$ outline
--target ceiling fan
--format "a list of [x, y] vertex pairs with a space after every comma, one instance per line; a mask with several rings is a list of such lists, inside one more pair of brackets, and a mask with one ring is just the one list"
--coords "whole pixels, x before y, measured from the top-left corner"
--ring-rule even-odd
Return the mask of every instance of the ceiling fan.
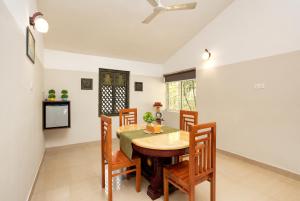
[[147, 17], [146, 17], [144, 21], [141, 22], [147, 24], [148, 24], [159, 14], [166, 11], [186, 10], [195, 9], [197, 4], [197, 2], [181, 4], [174, 5], [168, 6], [163, 5], [161, 2], [161, 0], [146, 0], [154, 7], [153, 11], [154, 12]]

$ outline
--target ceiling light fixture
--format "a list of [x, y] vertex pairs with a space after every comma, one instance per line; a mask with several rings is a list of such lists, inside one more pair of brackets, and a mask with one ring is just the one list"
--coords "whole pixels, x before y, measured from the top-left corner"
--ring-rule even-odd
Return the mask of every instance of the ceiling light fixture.
[[49, 28], [48, 22], [43, 18], [43, 14], [41, 12], [38, 12], [34, 13], [32, 17], [29, 18], [30, 24], [31, 25], [39, 32], [43, 33], [47, 33]]
[[211, 56], [211, 53], [207, 50], [209, 49], [205, 49], [205, 51], [202, 56], [202, 59], [205, 60], [209, 60]]

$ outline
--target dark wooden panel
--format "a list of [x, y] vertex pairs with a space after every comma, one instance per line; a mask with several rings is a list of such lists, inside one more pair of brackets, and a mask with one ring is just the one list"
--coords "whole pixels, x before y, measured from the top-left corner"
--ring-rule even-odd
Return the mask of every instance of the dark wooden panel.
[[119, 110], [121, 109], [128, 108], [129, 106], [129, 85], [130, 73], [129, 71], [125, 71], [106, 69], [99, 68], [99, 116], [103, 114], [105, 115], [112, 116], [118, 116], [119, 114]]
[[196, 78], [196, 69], [192, 69], [184, 71], [183, 71], [171, 74], [168, 74], [164, 75], [165, 81], [166, 82], [170, 82], [183, 80], [194, 79]]

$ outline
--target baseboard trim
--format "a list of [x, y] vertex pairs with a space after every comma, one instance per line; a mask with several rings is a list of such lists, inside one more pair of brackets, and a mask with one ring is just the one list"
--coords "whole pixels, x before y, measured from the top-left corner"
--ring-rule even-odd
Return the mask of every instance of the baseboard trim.
[[231, 152], [219, 149], [217, 149], [217, 153], [218, 152], [225, 155], [236, 158], [238, 159], [254, 165], [264, 168], [277, 173], [284, 176], [300, 181], [300, 175], [296, 173], [280, 168], [274, 166], [261, 162], [251, 159], [248, 158]]
[[99, 141], [89, 141], [91, 142], [87, 142], [72, 144], [64, 145], [60, 146], [50, 147], [46, 148], [46, 152], [49, 151], [57, 150], [66, 149], [77, 147], [78, 147], [94, 144], [98, 144], [101, 142]]
[[44, 161], [45, 154], [45, 150], [41, 159], [40, 164], [38, 168], [38, 171], [36, 173], [33, 184], [32, 184], [29, 195], [27, 201], [29, 201], [33, 198], [32, 197], [35, 187], [38, 177], [39, 176], [41, 167]]

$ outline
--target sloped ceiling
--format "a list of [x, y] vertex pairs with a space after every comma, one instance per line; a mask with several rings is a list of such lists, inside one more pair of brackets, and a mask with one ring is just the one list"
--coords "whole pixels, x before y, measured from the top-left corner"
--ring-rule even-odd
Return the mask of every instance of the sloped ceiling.
[[[232, 0], [196, 0], [198, 3], [196, 10], [170, 12], [164, 13], [156, 18], [153, 22], [147, 25], [140, 23], [144, 18], [152, 12], [152, 8], [146, 0], [39, 0], [39, 8], [44, 14], [49, 23], [50, 27], [49, 31], [45, 36], [45, 44], [46, 48], [86, 54], [140, 61], [154, 63], [163, 63], [173, 54], [197, 33], [232, 2]], [[194, 0], [162, 0], [162, 4], [169, 5], [180, 3], [192, 2]]]

